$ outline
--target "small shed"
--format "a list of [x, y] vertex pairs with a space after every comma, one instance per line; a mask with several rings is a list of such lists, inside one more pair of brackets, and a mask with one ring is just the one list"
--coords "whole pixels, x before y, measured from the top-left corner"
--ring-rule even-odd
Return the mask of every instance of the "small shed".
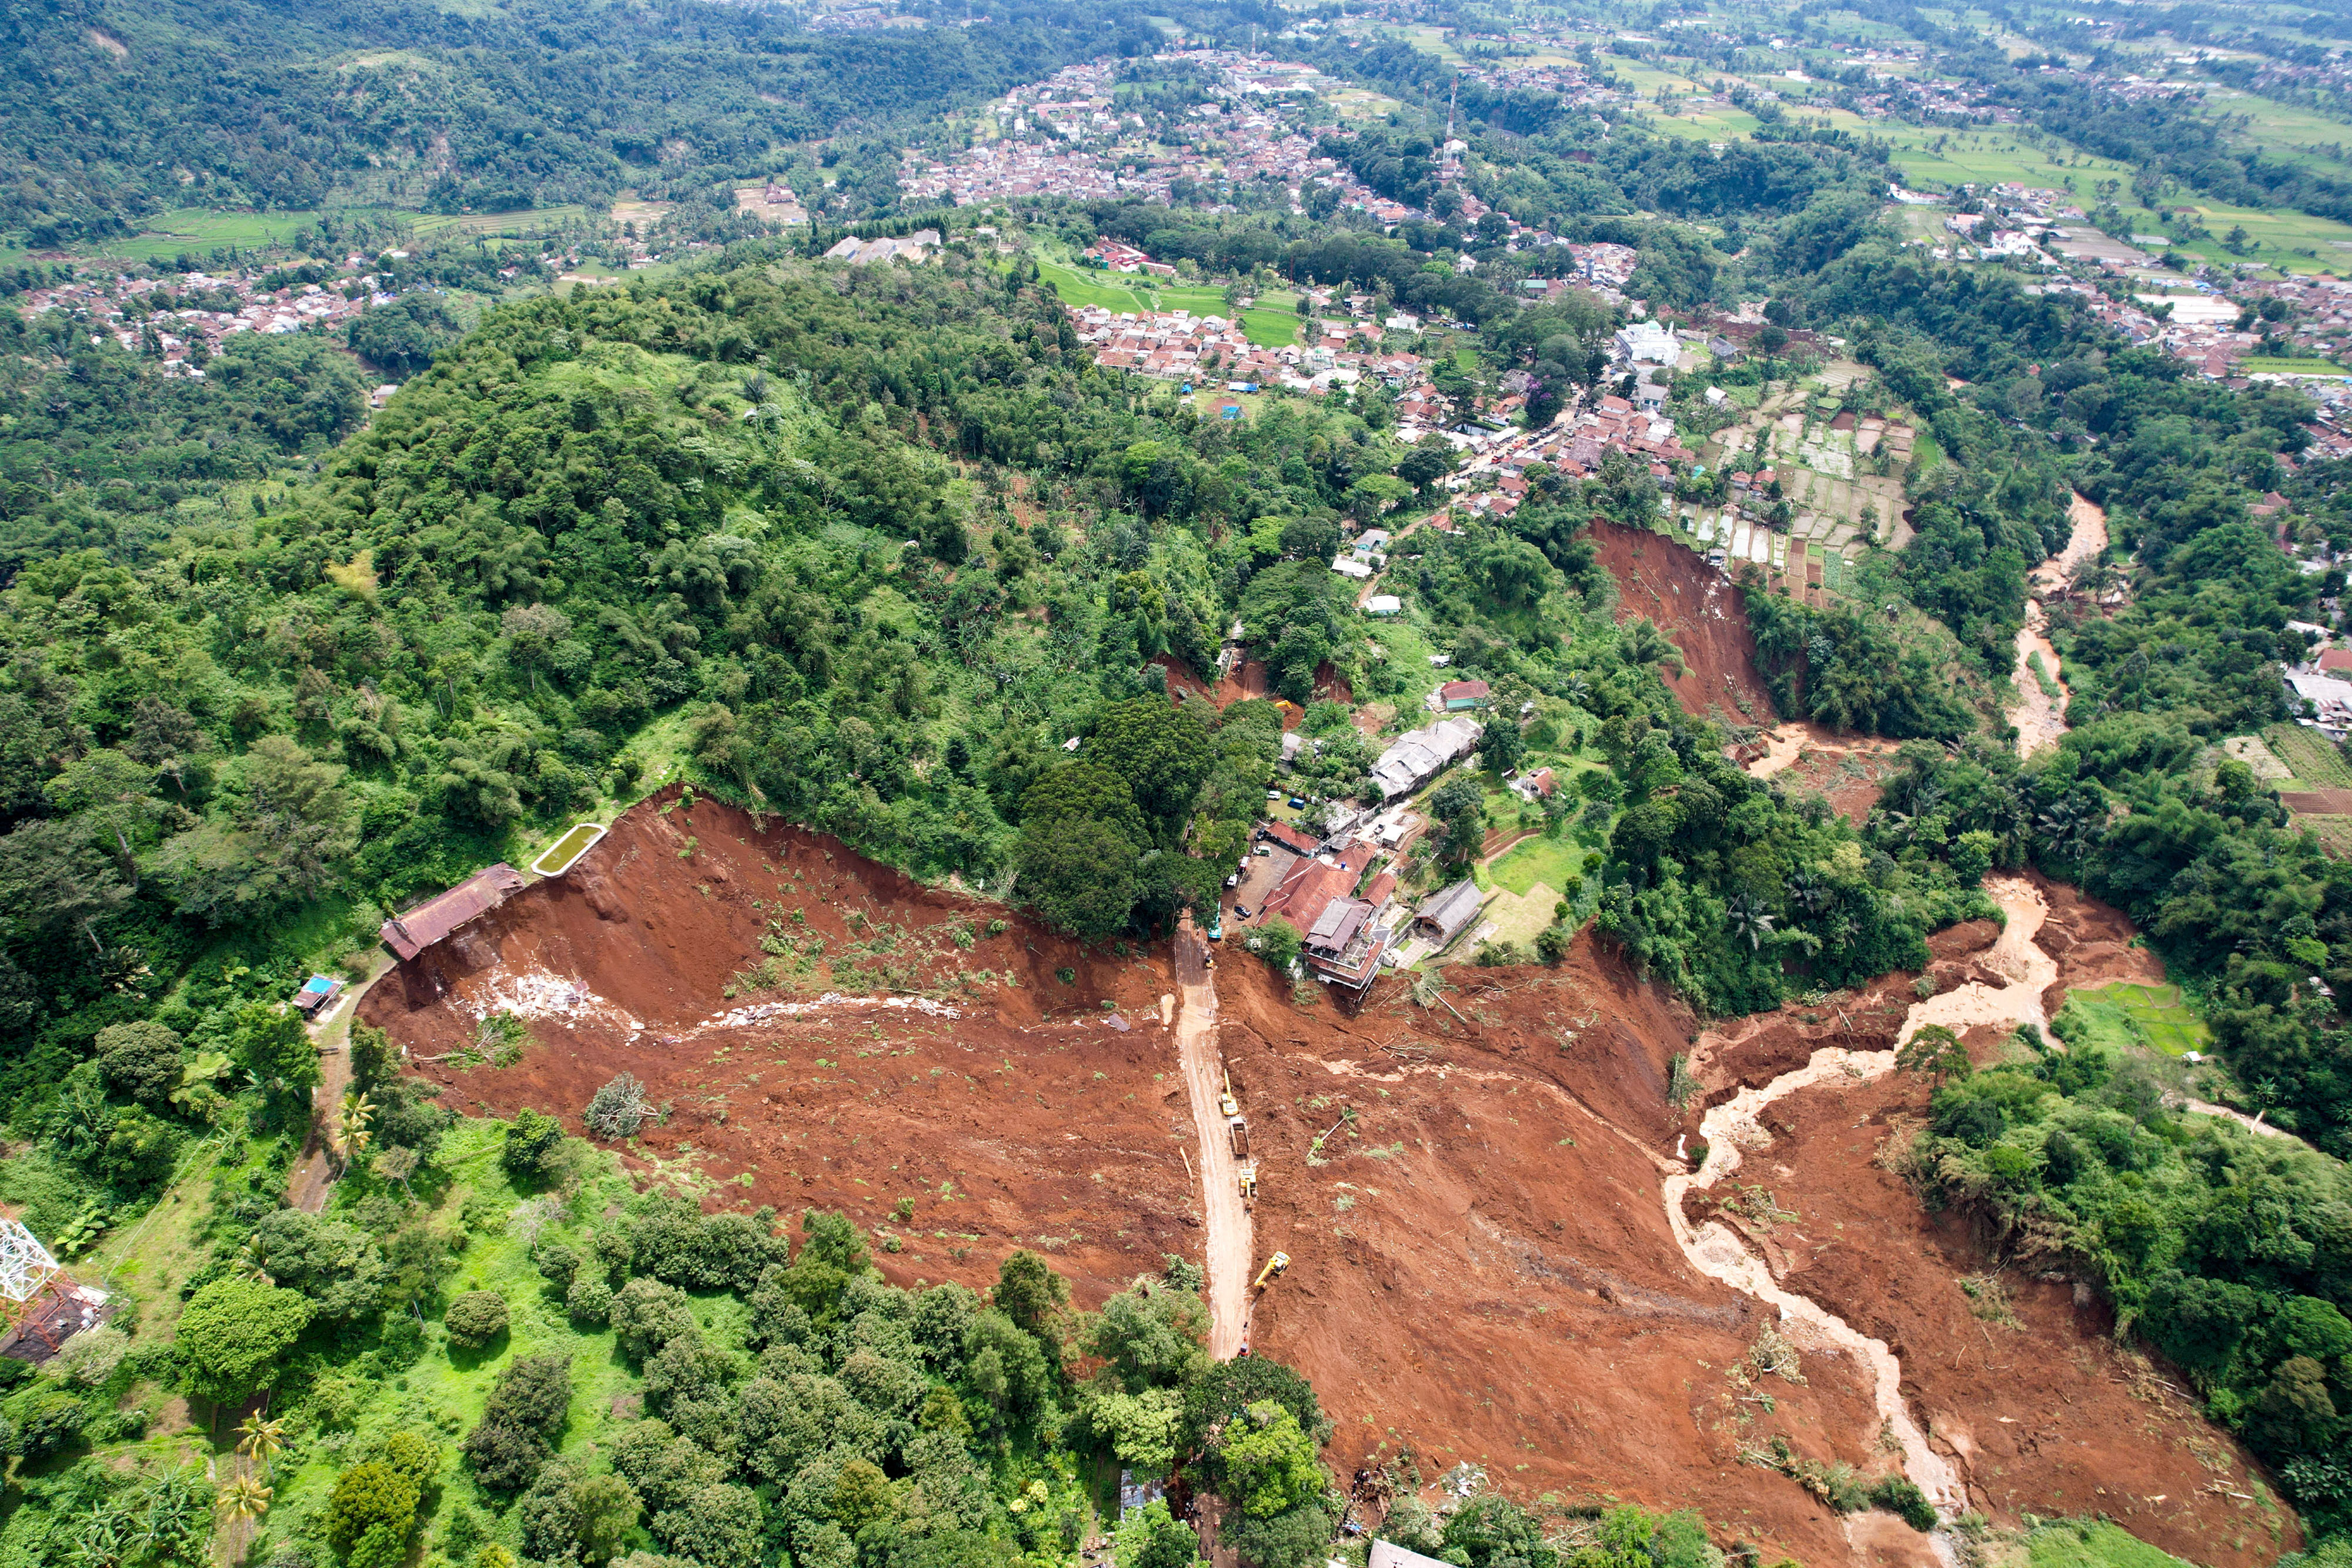
[[292, 998], [292, 1006], [307, 1017], [316, 1019], [331, 1009], [344, 989], [342, 982], [328, 976], [313, 974]]
[[1489, 696], [1489, 685], [1482, 680], [1466, 680], [1445, 683], [1440, 686], [1437, 694], [1444, 712], [1457, 712], [1475, 708], [1485, 704]]

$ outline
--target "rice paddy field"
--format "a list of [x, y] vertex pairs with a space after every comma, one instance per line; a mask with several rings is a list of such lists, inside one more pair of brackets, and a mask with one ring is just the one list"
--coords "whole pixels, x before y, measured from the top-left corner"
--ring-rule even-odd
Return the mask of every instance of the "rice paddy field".
[[[320, 210], [252, 212], [191, 207], [169, 210], [153, 217], [138, 235], [72, 246], [63, 253], [78, 260], [111, 260], [128, 262], [171, 262], [184, 253], [206, 261], [214, 250], [266, 251], [289, 245], [299, 229], [317, 224], [324, 214]], [[399, 217], [415, 235], [519, 238], [541, 233], [563, 224], [583, 221], [590, 215], [585, 206], [575, 204], [514, 213], [459, 214], [398, 213], [376, 206], [337, 210]], [[27, 255], [20, 235], [0, 235], [0, 263], [18, 261]]]
[[215, 248], [262, 249], [289, 242], [298, 228], [316, 223], [321, 214], [316, 210], [265, 213], [222, 211], [198, 207], [170, 210], [154, 217], [146, 230], [135, 236], [70, 247], [69, 254], [79, 257], [109, 257], [135, 261], [170, 260], [184, 251], [203, 256]]

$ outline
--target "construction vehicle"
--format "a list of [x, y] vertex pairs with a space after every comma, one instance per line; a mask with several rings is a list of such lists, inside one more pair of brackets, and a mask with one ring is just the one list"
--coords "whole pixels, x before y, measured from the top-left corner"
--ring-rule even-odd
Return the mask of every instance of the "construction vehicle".
[[1276, 1251], [1271, 1257], [1253, 1283], [1252, 1289], [1254, 1292], [1263, 1292], [1273, 1280], [1280, 1277], [1286, 1272], [1290, 1260], [1286, 1252]]
[[1257, 1177], [1254, 1161], [1241, 1166], [1238, 1179], [1240, 1196], [1246, 1206], [1254, 1203], [1257, 1193]]
[[1227, 1074], [1220, 1101], [1221, 1110], [1228, 1121], [1229, 1137], [1233, 1154], [1238, 1159], [1247, 1159], [1250, 1154], [1246, 1120], [1241, 1113]]
[[1229, 1072], [1224, 1077], [1220, 1101], [1221, 1113], [1229, 1119], [1237, 1117], [1240, 1113], [1236, 1099], [1232, 1090]]

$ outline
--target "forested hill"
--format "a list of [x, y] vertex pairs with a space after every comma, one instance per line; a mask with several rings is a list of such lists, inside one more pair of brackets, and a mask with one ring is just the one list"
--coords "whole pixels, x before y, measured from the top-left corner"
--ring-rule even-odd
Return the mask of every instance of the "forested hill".
[[[152, 6], [101, 0], [51, 0], [0, 12], [0, 230], [22, 230], [36, 247], [127, 232], [142, 214], [185, 204], [304, 210], [327, 202], [378, 201], [454, 213], [606, 200], [624, 188], [662, 191], [673, 180], [765, 172], [779, 149], [798, 141], [872, 134], [1101, 54], [1149, 52], [1157, 37], [1138, 7], [1013, 0], [973, 26], [812, 37], [769, 9], [699, 3], [552, 5], [531, 0], [463, 14], [406, 0], [380, 5], [326, 0], [293, 8], [235, 0], [175, 0]], [[894, 200], [895, 148], [841, 172], [876, 188], [851, 193], [865, 208]]]

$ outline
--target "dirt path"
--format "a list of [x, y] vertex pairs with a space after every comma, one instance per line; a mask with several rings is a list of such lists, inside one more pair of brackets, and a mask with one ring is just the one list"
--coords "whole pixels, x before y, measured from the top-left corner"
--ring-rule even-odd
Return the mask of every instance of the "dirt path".
[[346, 993], [326, 1018], [308, 1025], [306, 1030], [319, 1048], [321, 1082], [313, 1091], [311, 1122], [301, 1156], [289, 1180], [289, 1205], [312, 1214], [323, 1211], [335, 1174], [327, 1142], [328, 1129], [352, 1079], [348, 1041], [351, 1024], [366, 992], [393, 967], [389, 954], [379, 950], [373, 957], [374, 967], [368, 979]]
[[1206, 943], [1188, 915], [1181, 923], [1174, 946], [1179, 1000], [1175, 1031], [1183, 1077], [1198, 1136], [1198, 1178], [1202, 1186], [1206, 1238], [1208, 1299], [1212, 1313], [1210, 1353], [1220, 1360], [1232, 1358], [1247, 1341], [1249, 1277], [1254, 1257], [1250, 1219], [1240, 1195], [1236, 1165], [1220, 1103], [1223, 1077], [1217, 1028], [1217, 1002]]
[[1790, 722], [1771, 730], [1766, 735], [1766, 751], [1748, 764], [1747, 770], [1752, 778], [1768, 779], [1784, 770], [1796, 761], [1800, 754], [1812, 738], [1812, 729], [1801, 722]]

